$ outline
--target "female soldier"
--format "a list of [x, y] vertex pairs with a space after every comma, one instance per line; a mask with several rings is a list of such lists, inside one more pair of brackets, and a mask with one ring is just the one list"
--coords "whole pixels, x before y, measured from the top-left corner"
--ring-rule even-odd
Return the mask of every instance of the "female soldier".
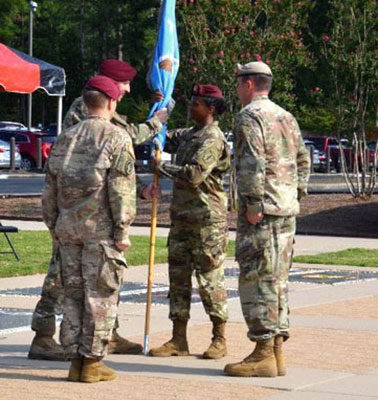
[[167, 151], [177, 153], [175, 164], [159, 162], [155, 167], [159, 174], [171, 178], [174, 182], [170, 213], [172, 225], [168, 238], [170, 294], [170, 310], [169, 317], [173, 322], [173, 336], [171, 340], [159, 347], [150, 350], [150, 356], [159, 356], [188, 355], [189, 351], [186, 334], [188, 320], [190, 316], [190, 307], [192, 287], [191, 277], [194, 270], [199, 286], [199, 292], [203, 305], [213, 324], [213, 337], [210, 346], [203, 354], [204, 358], [221, 358], [227, 354], [225, 334], [225, 325], [228, 317], [227, 304], [227, 294], [224, 282], [224, 260], [227, 248], [228, 237], [227, 226], [227, 196], [223, 188], [223, 179], [230, 167], [230, 152], [224, 136], [214, 118], [225, 111], [226, 105], [221, 90], [213, 85], [193, 85], [189, 113], [196, 126], [189, 129], [176, 130], [168, 133]]

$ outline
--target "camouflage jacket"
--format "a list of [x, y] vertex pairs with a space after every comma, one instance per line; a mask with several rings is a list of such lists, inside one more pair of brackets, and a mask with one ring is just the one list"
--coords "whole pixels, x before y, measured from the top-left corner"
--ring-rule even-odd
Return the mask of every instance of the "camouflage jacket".
[[[157, 117], [154, 117], [142, 124], [135, 125], [127, 123], [127, 117], [119, 114], [115, 113], [111, 123], [125, 130], [132, 139], [134, 147], [151, 139], [162, 130], [162, 125], [160, 121]], [[65, 116], [63, 122], [63, 130], [67, 129], [88, 117], [88, 110], [81, 96], [74, 100], [69, 110]]]
[[123, 240], [128, 237], [128, 228], [134, 219], [136, 210], [136, 190], [134, 164], [134, 154], [131, 139], [119, 128], [114, 126], [111, 122], [99, 117], [93, 116], [65, 131], [58, 138], [51, 151], [46, 168], [46, 181], [42, 201], [44, 221], [52, 233], [64, 242], [81, 242], [85, 240], [97, 240], [108, 239]]
[[299, 198], [306, 193], [310, 171], [310, 157], [304, 144], [298, 124], [292, 115], [274, 103], [266, 96], [260, 96], [255, 98], [237, 114], [235, 122], [235, 138], [234, 151], [237, 182], [240, 205], [240, 212], [244, 213], [247, 208], [253, 214], [261, 211], [265, 214], [277, 216], [291, 216], [299, 214]]
[[227, 210], [227, 195], [223, 187], [223, 178], [230, 168], [230, 151], [225, 138], [216, 121], [199, 130], [194, 128], [170, 131], [168, 135], [167, 150], [176, 154], [176, 164], [160, 163], [158, 168], [162, 174], [174, 180], [173, 193], [170, 211], [172, 221], [192, 224], [209, 224], [217, 222], [226, 222]]

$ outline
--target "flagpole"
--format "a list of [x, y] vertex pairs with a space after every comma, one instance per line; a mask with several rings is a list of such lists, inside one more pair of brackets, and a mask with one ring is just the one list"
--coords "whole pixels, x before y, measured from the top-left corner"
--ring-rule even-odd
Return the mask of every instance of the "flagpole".
[[[157, 215], [158, 197], [154, 195], [152, 201], [151, 227], [150, 234], [150, 250], [149, 255], [148, 278], [147, 296], [146, 303], [145, 325], [144, 342], [144, 355], [147, 356], [149, 349], [150, 318], [151, 311], [152, 289], [153, 284], [154, 268], [155, 257], [156, 237]], [[161, 160], [161, 151], [158, 145], [155, 151], [155, 163]], [[155, 187], [159, 187], [159, 175], [155, 172], [153, 182]]]
[[[176, 10], [176, 0], [162, 0], [160, 10], [158, 27], [158, 35], [154, 50], [153, 60], [148, 75], [147, 79], [150, 89], [154, 92], [160, 91], [165, 99], [160, 102], [156, 102], [150, 111], [149, 118], [152, 117], [153, 113], [157, 110], [168, 106], [174, 89], [174, 83], [178, 72], [179, 64], [179, 52], [177, 36], [175, 8]], [[148, 276], [145, 323], [144, 350], [144, 354], [148, 356], [152, 290], [154, 269], [157, 216], [158, 199], [154, 195], [152, 205], [149, 264]], [[155, 139], [156, 143], [155, 162], [160, 161], [161, 153], [164, 149], [166, 130], [166, 126], [159, 132]], [[159, 178], [155, 172], [154, 179], [154, 186], [159, 187]]]

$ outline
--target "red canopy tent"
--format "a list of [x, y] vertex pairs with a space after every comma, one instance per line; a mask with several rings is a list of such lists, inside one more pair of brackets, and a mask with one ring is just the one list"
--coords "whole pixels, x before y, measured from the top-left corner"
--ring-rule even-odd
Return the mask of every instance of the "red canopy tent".
[[31, 93], [39, 89], [43, 89], [49, 96], [58, 96], [58, 115], [57, 122], [58, 134], [61, 130], [62, 116], [62, 99], [65, 94], [65, 86], [66, 82], [64, 69], [48, 63], [6, 46], [0, 43], [0, 91], [14, 92], [19, 93]]

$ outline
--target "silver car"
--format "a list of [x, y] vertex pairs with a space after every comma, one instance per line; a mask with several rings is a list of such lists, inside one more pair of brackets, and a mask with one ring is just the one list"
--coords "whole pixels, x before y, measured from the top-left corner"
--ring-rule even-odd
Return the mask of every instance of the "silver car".
[[315, 144], [314, 142], [306, 139], [304, 139], [304, 143], [306, 147], [310, 154], [311, 156], [311, 153], [313, 157], [312, 162], [313, 168], [316, 172], [317, 171], [321, 168], [321, 164], [319, 151], [320, 150], [316, 149]]
[[[11, 147], [9, 143], [2, 140], [0, 140], [0, 168], [10, 168], [10, 147]], [[21, 156], [16, 146], [15, 157], [15, 164], [16, 168], [20, 168], [21, 162]]]

